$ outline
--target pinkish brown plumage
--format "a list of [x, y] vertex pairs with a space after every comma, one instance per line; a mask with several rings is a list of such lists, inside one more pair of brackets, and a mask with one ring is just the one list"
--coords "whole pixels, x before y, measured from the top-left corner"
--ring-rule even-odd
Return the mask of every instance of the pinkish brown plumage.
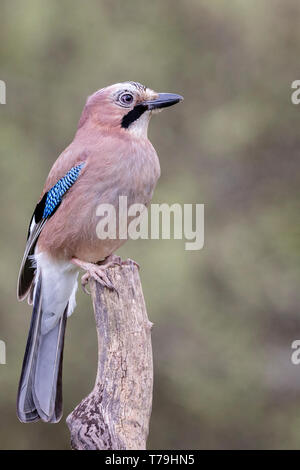
[[[82, 132], [77, 133], [73, 142], [57, 161], [44, 188], [44, 192], [51, 188], [56, 181], [67, 172], [69, 168], [85, 161], [85, 165], [76, 183], [70, 189], [62, 201], [60, 209], [56, 211], [51, 220], [51, 224], [46, 224], [39, 238], [37, 246], [38, 252], [45, 251], [54, 257], [69, 259], [76, 257], [85, 261], [96, 262], [104, 258], [117, 249], [124, 240], [98, 240], [96, 233], [96, 226], [99, 218], [96, 214], [97, 206], [102, 203], [109, 203], [118, 206], [118, 195], [128, 196], [128, 205], [136, 203], [149, 204], [160, 172], [159, 162], [154, 148], [146, 138], [139, 139], [124, 130], [116, 135], [100, 129], [97, 131], [98, 139], [93, 143], [90, 138], [86, 141], [86, 134]], [[83, 154], [76, 155], [78, 148], [84, 149]]]
[[[74, 140], [58, 158], [51, 169], [31, 222], [26, 248], [20, 271], [18, 286], [18, 296], [22, 301], [28, 294], [34, 305], [32, 320], [19, 388], [18, 401], [18, 416], [22, 422], [39, 420], [55, 422], [61, 418], [62, 411], [61, 392], [61, 367], [63, 342], [66, 319], [74, 310], [79, 266], [87, 271], [83, 279], [84, 285], [91, 275], [109, 288], [113, 288], [105, 272], [108, 263], [119, 262], [118, 258], [112, 258], [112, 254], [127, 240], [121, 239], [98, 239], [96, 228], [99, 218], [96, 208], [101, 204], [112, 204], [118, 213], [120, 196], [127, 196], [127, 206], [138, 203], [146, 206], [150, 203], [160, 172], [158, 157], [147, 136], [148, 123], [152, 114], [161, 108], [173, 105], [182, 99], [179, 95], [159, 94], [134, 81], [116, 84], [98, 91], [89, 97], [82, 113]], [[101, 260], [105, 260], [103, 264], [94, 264]]]

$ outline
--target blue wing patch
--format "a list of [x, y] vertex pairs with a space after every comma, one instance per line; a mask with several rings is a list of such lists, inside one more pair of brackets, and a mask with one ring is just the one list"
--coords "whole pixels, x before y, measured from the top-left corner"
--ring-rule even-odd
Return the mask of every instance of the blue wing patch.
[[67, 174], [63, 177], [47, 192], [43, 196], [36, 206], [29, 225], [26, 248], [21, 266], [18, 282], [18, 299], [24, 299], [29, 294], [30, 298], [31, 287], [34, 280], [35, 270], [32, 265], [31, 256], [34, 252], [39, 235], [48, 218], [53, 214], [60, 204], [64, 195], [76, 181], [85, 163], [82, 163], [70, 169]]
[[44, 209], [43, 213], [42, 218], [47, 218], [52, 215], [55, 210], [61, 202], [64, 195], [76, 181], [85, 163], [82, 163], [70, 169], [67, 174], [58, 181], [47, 193]]

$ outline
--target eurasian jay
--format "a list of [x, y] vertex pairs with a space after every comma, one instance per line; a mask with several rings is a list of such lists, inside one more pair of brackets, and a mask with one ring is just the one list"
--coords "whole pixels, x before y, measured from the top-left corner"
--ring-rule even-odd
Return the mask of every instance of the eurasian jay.
[[31, 422], [41, 419], [47, 422], [58, 422], [62, 415], [62, 367], [64, 336], [67, 318], [74, 311], [79, 267], [87, 271], [82, 280], [84, 286], [91, 276], [109, 288], [113, 288], [106, 272], [107, 266], [121, 261], [113, 253], [125, 242], [126, 238], [99, 239], [96, 230], [98, 220], [97, 211], [99, 204], [112, 204], [118, 212], [119, 196], [127, 196], [128, 205], [136, 203], [148, 205], [161, 172], [157, 155], [146, 134], [150, 117], [155, 111], [175, 104], [182, 100], [181, 95], [158, 93], [136, 82], [123, 82], [101, 89], [89, 97], [83, 110], [74, 139], [58, 158], [51, 169], [29, 225], [27, 242], [18, 280], [18, 300], [28, 298], [28, 302], [34, 305], [18, 392], [17, 414], [21, 422]]

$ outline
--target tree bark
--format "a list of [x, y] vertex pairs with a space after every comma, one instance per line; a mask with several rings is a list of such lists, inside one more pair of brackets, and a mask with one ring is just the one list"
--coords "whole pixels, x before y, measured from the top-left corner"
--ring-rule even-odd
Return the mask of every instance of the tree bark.
[[152, 403], [153, 373], [151, 338], [152, 323], [148, 319], [142, 289], [137, 266], [131, 262], [125, 265], [112, 267], [106, 271], [116, 289], [115, 292], [105, 288], [95, 281], [90, 282], [98, 339], [98, 368], [95, 386], [93, 390], [73, 411], [66, 420], [71, 433], [71, 445], [73, 449], [82, 450], [138, 450], [146, 448], [146, 441], [148, 434]]

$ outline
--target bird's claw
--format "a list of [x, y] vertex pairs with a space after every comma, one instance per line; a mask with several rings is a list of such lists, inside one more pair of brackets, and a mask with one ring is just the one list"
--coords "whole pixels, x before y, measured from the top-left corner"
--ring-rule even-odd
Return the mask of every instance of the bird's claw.
[[106, 269], [113, 266], [117, 265], [121, 266], [123, 262], [122, 261], [121, 257], [116, 255], [111, 255], [105, 259], [104, 260], [97, 263], [97, 265], [98, 265]]
[[126, 265], [130, 266], [135, 265], [138, 269], [139, 271], [140, 269], [140, 265], [135, 261], [129, 258], [128, 258], [120, 263], [122, 264], [120, 265]]
[[124, 266], [130, 266], [134, 265], [139, 269], [140, 269], [140, 265], [135, 261], [129, 258], [125, 259], [127, 260], [122, 261], [121, 257], [116, 255], [111, 255], [103, 261], [101, 261], [98, 263], [96, 263], [100, 266], [107, 268], [117, 265], [121, 267]]
[[81, 278], [81, 284], [83, 289], [86, 294], [90, 294], [90, 293], [86, 287], [89, 282], [91, 278], [93, 279], [104, 287], [106, 287], [111, 290], [116, 290], [108, 276], [106, 272], [106, 266], [92, 265]]
[[84, 262], [76, 258], [72, 258], [72, 262], [86, 271], [81, 280], [81, 284], [83, 289], [86, 294], [90, 294], [86, 286], [89, 282], [91, 278], [93, 279], [104, 287], [106, 287], [111, 290], [117, 291], [110, 279], [107, 273], [108, 268], [116, 265], [123, 266], [127, 265], [132, 267], [134, 264], [139, 269], [139, 264], [133, 260], [128, 258], [123, 262], [120, 256], [115, 255], [111, 255], [104, 260], [97, 263], [90, 263]]

